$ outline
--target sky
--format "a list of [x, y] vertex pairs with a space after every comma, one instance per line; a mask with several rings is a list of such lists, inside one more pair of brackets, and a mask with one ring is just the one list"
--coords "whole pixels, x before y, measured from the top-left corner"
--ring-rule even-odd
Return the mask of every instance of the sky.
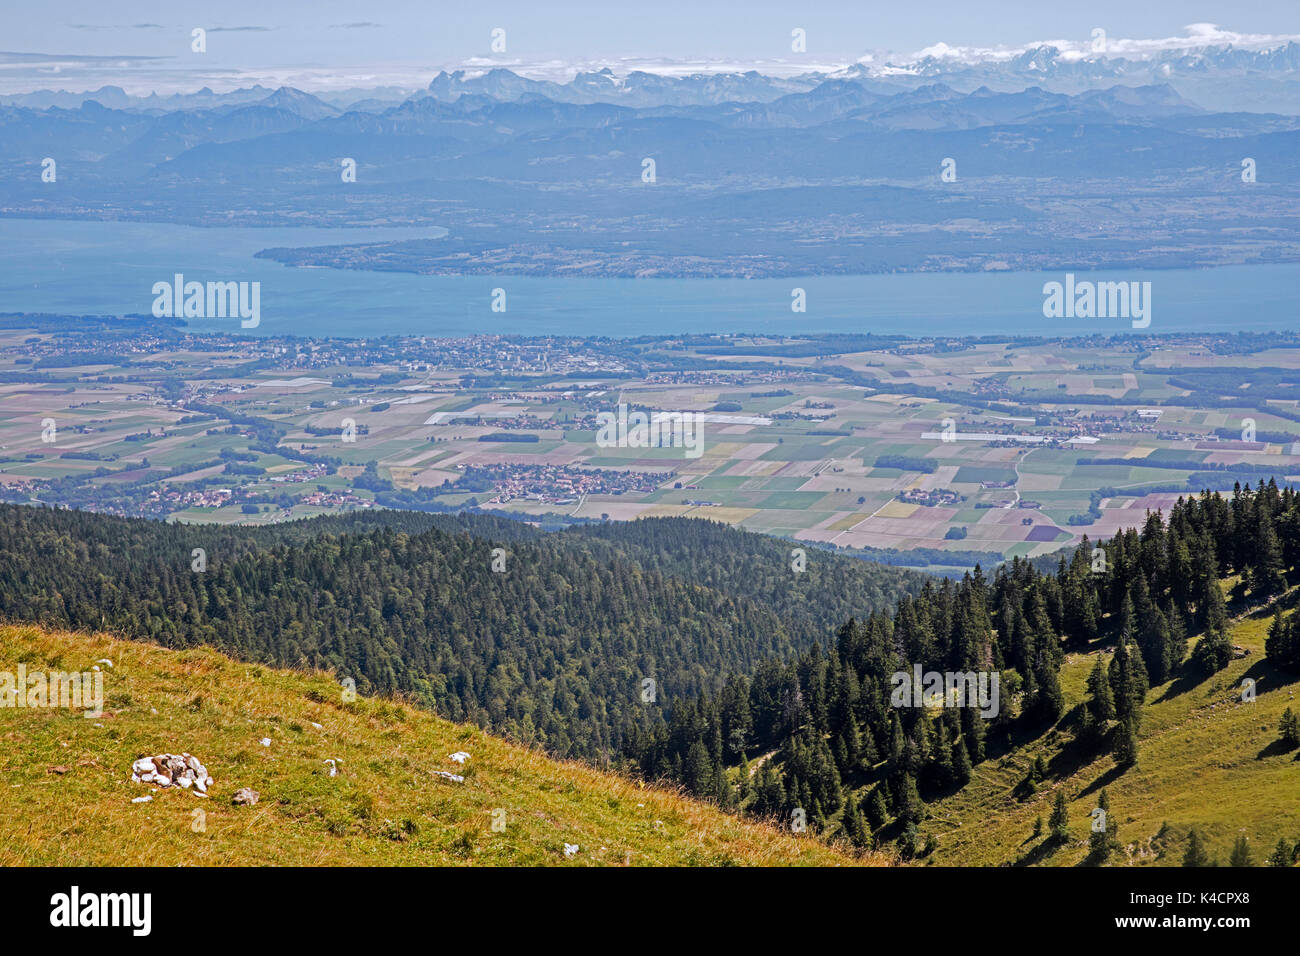
[[[319, 90], [388, 85], [422, 87], [440, 69], [497, 65], [538, 76], [565, 78], [578, 68], [651, 69], [678, 71], [757, 68], [773, 74], [836, 69], [865, 58], [904, 60], [927, 50], [1015, 50], [1041, 42], [1076, 44], [1085, 49], [1095, 28], [1102, 28], [1119, 52], [1190, 43], [1187, 36], [1237, 40], [1238, 45], [1272, 45], [1300, 35], [1300, 3], [1295, 0], [1140, 0], [1090, 0], [1086, 3], [1044, 3], [1039, 0], [837, 0], [744, 0], [727, 4], [708, 0], [488, 0], [450, 3], [433, 0], [223, 0], [219, 3], [58, 0], [49, 3], [9, 4], [0, 15], [0, 93], [48, 89], [83, 90], [113, 83], [132, 93], [191, 91], [205, 85], [222, 90], [259, 83]], [[207, 30], [207, 52], [191, 51], [191, 30]], [[806, 30], [807, 52], [791, 52], [791, 30]], [[505, 30], [505, 53], [491, 50], [493, 29]]]

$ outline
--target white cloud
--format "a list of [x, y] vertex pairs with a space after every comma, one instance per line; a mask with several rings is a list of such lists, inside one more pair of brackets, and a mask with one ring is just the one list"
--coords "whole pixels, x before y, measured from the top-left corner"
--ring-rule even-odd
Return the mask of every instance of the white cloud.
[[[1231, 46], [1243, 49], [1262, 50], [1300, 41], [1300, 34], [1246, 34], [1223, 29], [1217, 24], [1202, 22], [1187, 25], [1183, 36], [1142, 39], [1107, 36], [1104, 55], [1111, 58], [1146, 59], [1165, 53], [1189, 52], [1206, 48]], [[894, 65], [905, 65], [929, 58], [954, 61], [958, 63], [1005, 62], [1037, 48], [1046, 46], [1055, 47], [1066, 61], [1073, 61], [1095, 55], [1091, 37], [1086, 38], [1041, 40], [1018, 46], [979, 47], [971, 46], [953, 46], [941, 41], [908, 55], [893, 58]]]

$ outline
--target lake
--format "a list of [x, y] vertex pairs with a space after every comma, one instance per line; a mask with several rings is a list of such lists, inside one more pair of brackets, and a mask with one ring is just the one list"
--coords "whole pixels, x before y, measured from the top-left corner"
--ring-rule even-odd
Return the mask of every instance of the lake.
[[[622, 279], [424, 276], [399, 273], [288, 267], [253, 256], [261, 249], [431, 237], [446, 234], [438, 228], [206, 228], [171, 224], [0, 219], [0, 311], [78, 314], [149, 313], [154, 299], [152, 286], [181, 272], [187, 280], [261, 282], [261, 324], [248, 334], [361, 336], [391, 334], [457, 336], [481, 333], [637, 336], [692, 332], [826, 332], [925, 335], [1113, 333], [1133, 330], [1126, 318], [1044, 318], [1044, 282], [1065, 282], [1065, 273], [924, 273], [772, 279]], [[1300, 289], [1300, 264], [1227, 266], [1219, 269], [1074, 273], [1077, 281], [1151, 282], [1151, 333], [1297, 329], [1296, 289]], [[240, 331], [237, 319], [191, 319], [194, 331]], [[791, 312], [792, 289], [805, 289], [807, 312]], [[506, 312], [492, 311], [493, 289], [504, 289]]]

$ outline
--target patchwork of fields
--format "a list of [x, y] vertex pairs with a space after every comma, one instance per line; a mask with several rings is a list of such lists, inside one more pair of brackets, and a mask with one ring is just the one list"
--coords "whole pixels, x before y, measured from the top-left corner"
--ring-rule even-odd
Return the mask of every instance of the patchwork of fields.
[[[1300, 475], [1300, 414], [1284, 370], [1300, 370], [1300, 351], [1268, 342], [1257, 352], [1215, 356], [1215, 337], [1009, 342], [884, 340], [877, 350], [808, 355], [791, 340], [654, 340], [565, 371], [520, 359], [523, 343], [501, 339], [496, 367], [406, 359], [400, 343], [385, 352], [361, 340], [220, 340], [173, 333], [113, 355], [90, 353], [84, 337], [21, 330], [0, 337], [0, 487], [9, 498], [187, 520], [254, 523], [386, 505], [450, 508], [473, 505], [538, 517], [627, 520], [652, 514], [707, 518], [801, 541], [850, 549], [940, 550], [1034, 557], [1135, 524], [1204, 483]], [[682, 447], [621, 447], [598, 441], [597, 417], [622, 403], [633, 409], [706, 413], [698, 458]], [[1262, 383], [1244, 374], [1225, 386], [1224, 365], [1272, 373]], [[1213, 369], [1218, 377], [1190, 389], [1184, 375]]]

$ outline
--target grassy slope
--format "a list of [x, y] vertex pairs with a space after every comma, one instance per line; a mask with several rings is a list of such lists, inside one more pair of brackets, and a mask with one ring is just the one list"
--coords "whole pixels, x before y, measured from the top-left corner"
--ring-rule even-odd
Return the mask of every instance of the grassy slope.
[[[114, 661], [103, 682], [108, 713], [99, 721], [62, 709], [0, 709], [0, 865], [295, 865], [624, 865], [843, 865], [884, 862], [881, 856], [854, 857], [818, 842], [732, 817], [702, 803], [572, 762], [563, 762], [397, 702], [363, 699], [345, 704], [332, 677], [243, 664], [207, 649], [176, 652], [145, 643], [0, 626], [0, 669], [84, 671], [99, 657]], [[130, 764], [139, 755], [185, 750], [201, 758], [215, 781], [211, 800], [178, 790], [154, 793], [153, 803], [131, 803], [151, 788], [130, 782]], [[233, 807], [230, 795], [248, 785], [262, 795], [255, 807]], [[431, 769], [465, 774], [464, 785], [437, 780]], [[460, 749], [473, 755], [463, 770], [446, 756]], [[505, 832], [492, 831], [494, 808], [505, 809]], [[194, 832], [194, 809], [206, 811], [206, 830]], [[340, 776], [329, 778], [324, 758], [339, 759]], [[571, 861], [562, 855], [565, 842], [582, 847]], [[47, 771], [56, 764], [71, 768], [61, 776]]]
[[[1077, 865], [1086, 858], [1091, 812], [1103, 785], [1109, 791], [1111, 819], [1126, 850], [1111, 857], [1108, 865], [1180, 865], [1189, 829], [1194, 825], [1206, 840], [1209, 853], [1225, 866], [1234, 840], [1243, 833], [1249, 840], [1256, 865], [1261, 864], [1282, 837], [1292, 844], [1300, 839], [1300, 756], [1278, 746], [1278, 721], [1286, 706], [1300, 713], [1297, 678], [1269, 667], [1262, 654], [1271, 613], [1243, 618], [1234, 625], [1230, 640], [1251, 652], [1210, 679], [1168, 682], [1150, 690], [1139, 736], [1139, 764], [1120, 774], [1110, 755], [1089, 761], [1068, 747], [1069, 732], [1053, 731], [1003, 760], [989, 761], [977, 768], [970, 784], [956, 795], [932, 805], [921, 831], [938, 836], [935, 864], [982, 865], [1032, 862], [1048, 865]], [[1036, 817], [1049, 818], [1058, 787], [1066, 792], [1073, 842], [1052, 851], [1042, 838], [1030, 839]], [[1061, 674], [1068, 712], [1085, 698], [1085, 681], [1099, 651], [1071, 656]], [[1049, 777], [1024, 804], [1011, 795], [1039, 753], [1048, 763]], [[1245, 675], [1257, 681], [1255, 703], [1242, 703], [1240, 687]], [[1170, 825], [1164, 839], [1155, 839], [1165, 821]]]

